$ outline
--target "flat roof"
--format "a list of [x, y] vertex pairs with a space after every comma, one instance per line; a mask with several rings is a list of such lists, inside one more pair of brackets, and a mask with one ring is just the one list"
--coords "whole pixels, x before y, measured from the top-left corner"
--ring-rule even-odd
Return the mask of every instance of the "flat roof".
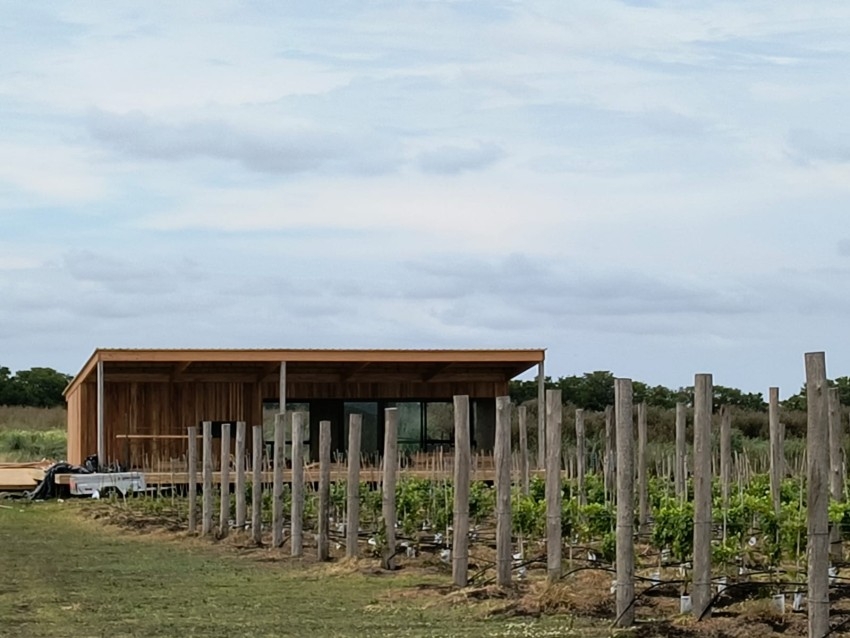
[[545, 349], [111, 349], [97, 348], [65, 390], [65, 395], [95, 375], [98, 362], [104, 362], [104, 374], [112, 381], [140, 381], [158, 382], [235, 380], [260, 382], [274, 374], [279, 374], [281, 361], [287, 363], [287, 381], [334, 382], [376, 382], [394, 380], [437, 382], [462, 378], [500, 379], [509, 380], [545, 360]]

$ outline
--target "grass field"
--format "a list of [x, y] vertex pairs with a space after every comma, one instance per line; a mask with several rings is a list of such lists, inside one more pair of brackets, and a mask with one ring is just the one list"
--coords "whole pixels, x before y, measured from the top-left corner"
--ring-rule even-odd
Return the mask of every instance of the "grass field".
[[137, 636], [190, 638], [204, 636], [411, 636], [604, 636], [609, 632], [574, 629], [571, 617], [515, 618], [489, 618], [487, 603], [453, 603], [444, 591], [451, 578], [435, 569], [388, 574], [362, 567], [297, 563], [271, 550], [245, 549], [172, 535], [128, 532], [84, 517], [80, 510], [88, 505], [78, 502], [29, 503], [0, 501], [0, 636], [29, 637]]
[[66, 412], [65, 408], [42, 408], [7, 406], [0, 406], [0, 462], [11, 462], [34, 461], [46, 458], [53, 460], [65, 459], [67, 449]]

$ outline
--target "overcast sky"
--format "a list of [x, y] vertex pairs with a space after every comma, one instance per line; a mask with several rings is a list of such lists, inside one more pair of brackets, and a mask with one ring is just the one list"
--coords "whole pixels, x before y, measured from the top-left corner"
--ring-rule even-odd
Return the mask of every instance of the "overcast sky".
[[249, 8], [205, 0], [198, 2], [3, 2], [0, 26], [0, 364], [16, 369], [45, 365], [75, 374], [95, 347], [546, 347], [548, 373], [560, 377], [598, 369], [668, 387], [690, 385], [696, 372], [713, 372], [715, 383], [760, 392], [779, 384], [783, 397], [796, 392], [804, 380], [803, 352], [825, 349], [829, 376], [850, 375], [850, 3], [758, 2], [253, 2]]

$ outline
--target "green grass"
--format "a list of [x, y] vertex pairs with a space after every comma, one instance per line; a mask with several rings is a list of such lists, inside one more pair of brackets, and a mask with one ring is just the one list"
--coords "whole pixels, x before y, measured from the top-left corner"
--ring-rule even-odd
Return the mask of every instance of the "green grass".
[[332, 566], [295, 563], [273, 550], [256, 550], [239, 557], [238, 550], [195, 539], [125, 532], [82, 517], [79, 502], [29, 504], [5, 501], [0, 514], [0, 636], [30, 637], [131, 636], [162, 637], [239, 636], [540, 636], [571, 635], [572, 618], [564, 616], [535, 619], [487, 619], [480, 606], [450, 605], [441, 593], [416, 591], [415, 586], [425, 583], [448, 585], [449, 575], [423, 572], [363, 573]]
[[43, 408], [8, 406], [0, 406], [0, 462], [13, 462], [36, 461], [45, 458], [55, 460], [65, 459], [67, 452], [66, 413], [65, 408]]
[[55, 460], [65, 459], [67, 451], [67, 433], [63, 430], [48, 430], [44, 431], [14, 430], [0, 430], [0, 461], [11, 462], [34, 461], [45, 458]]

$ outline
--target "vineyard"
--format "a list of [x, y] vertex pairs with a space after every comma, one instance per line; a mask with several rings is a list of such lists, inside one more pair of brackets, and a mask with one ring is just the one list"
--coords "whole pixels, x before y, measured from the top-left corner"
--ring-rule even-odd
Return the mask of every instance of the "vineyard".
[[[784, 444], [771, 391], [771, 443], [762, 455], [731, 449], [729, 411], [711, 406], [710, 376], [698, 374], [694, 406], [677, 408], [676, 451], [648, 446], [644, 406], [632, 406], [628, 380], [617, 380], [617, 404], [607, 411], [604, 449], [586, 450], [583, 413], [575, 415], [576, 446], [564, 446], [562, 406], [558, 390], [546, 392], [545, 464], [528, 452], [525, 414], [520, 420], [519, 450], [512, 449], [510, 401], [497, 398], [496, 447], [488, 480], [475, 479], [470, 464], [466, 397], [455, 397], [455, 450], [423, 477], [406, 473], [393, 436], [394, 409], [388, 409], [384, 459], [398, 459], [367, 471], [357, 455], [331, 462], [327, 421], [322, 423], [319, 463], [306, 465], [297, 455], [288, 463], [283, 456], [283, 432], [277, 432], [274, 458], [246, 452], [244, 423], [237, 430], [235, 455], [231, 451], [228, 428], [223, 431], [222, 466], [214, 485], [208, 426], [204, 427], [203, 482], [195, 480], [196, 453], [190, 445], [188, 495], [178, 486], [160, 485], [159, 493], [113, 500], [104, 512], [113, 521], [132, 527], [166, 527], [173, 531], [222, 539], [230, 535], [293, 556], [313, 555], [320, 561], [344, 559], [371, 560], [387, 571], [424, 564], [443, 569], [457, 587], [483, 595], [509, 591], [506, 613], [569, 613], [594, 618], [613, 626], [639, 625], [649, 635], [739, 635], [721, 623], [744, 624], [766, 635], [774, 632], [815, 636], [837, 634], [850, 624], [850, 581], [842, 547], [850, 527], [850, 502], [845, 498], [843, 418], [836, 398], [821, 388], [822, 402], [811, 392], [807, 446]], [[812, 615], [824, 604], [826, 628], [812, 630]], [[349, 449], [356, 452], [359, 423], [352, 417]], [[685, 417], [693, 419], [693, 445], [683, 440]], [[301, 416], [294, 420], [292, 450], [299, 450]], [[274, 474], [271, 482], [261, 468], [270, 461]], [[526, 594], [537, 592], [530, 612]]]

